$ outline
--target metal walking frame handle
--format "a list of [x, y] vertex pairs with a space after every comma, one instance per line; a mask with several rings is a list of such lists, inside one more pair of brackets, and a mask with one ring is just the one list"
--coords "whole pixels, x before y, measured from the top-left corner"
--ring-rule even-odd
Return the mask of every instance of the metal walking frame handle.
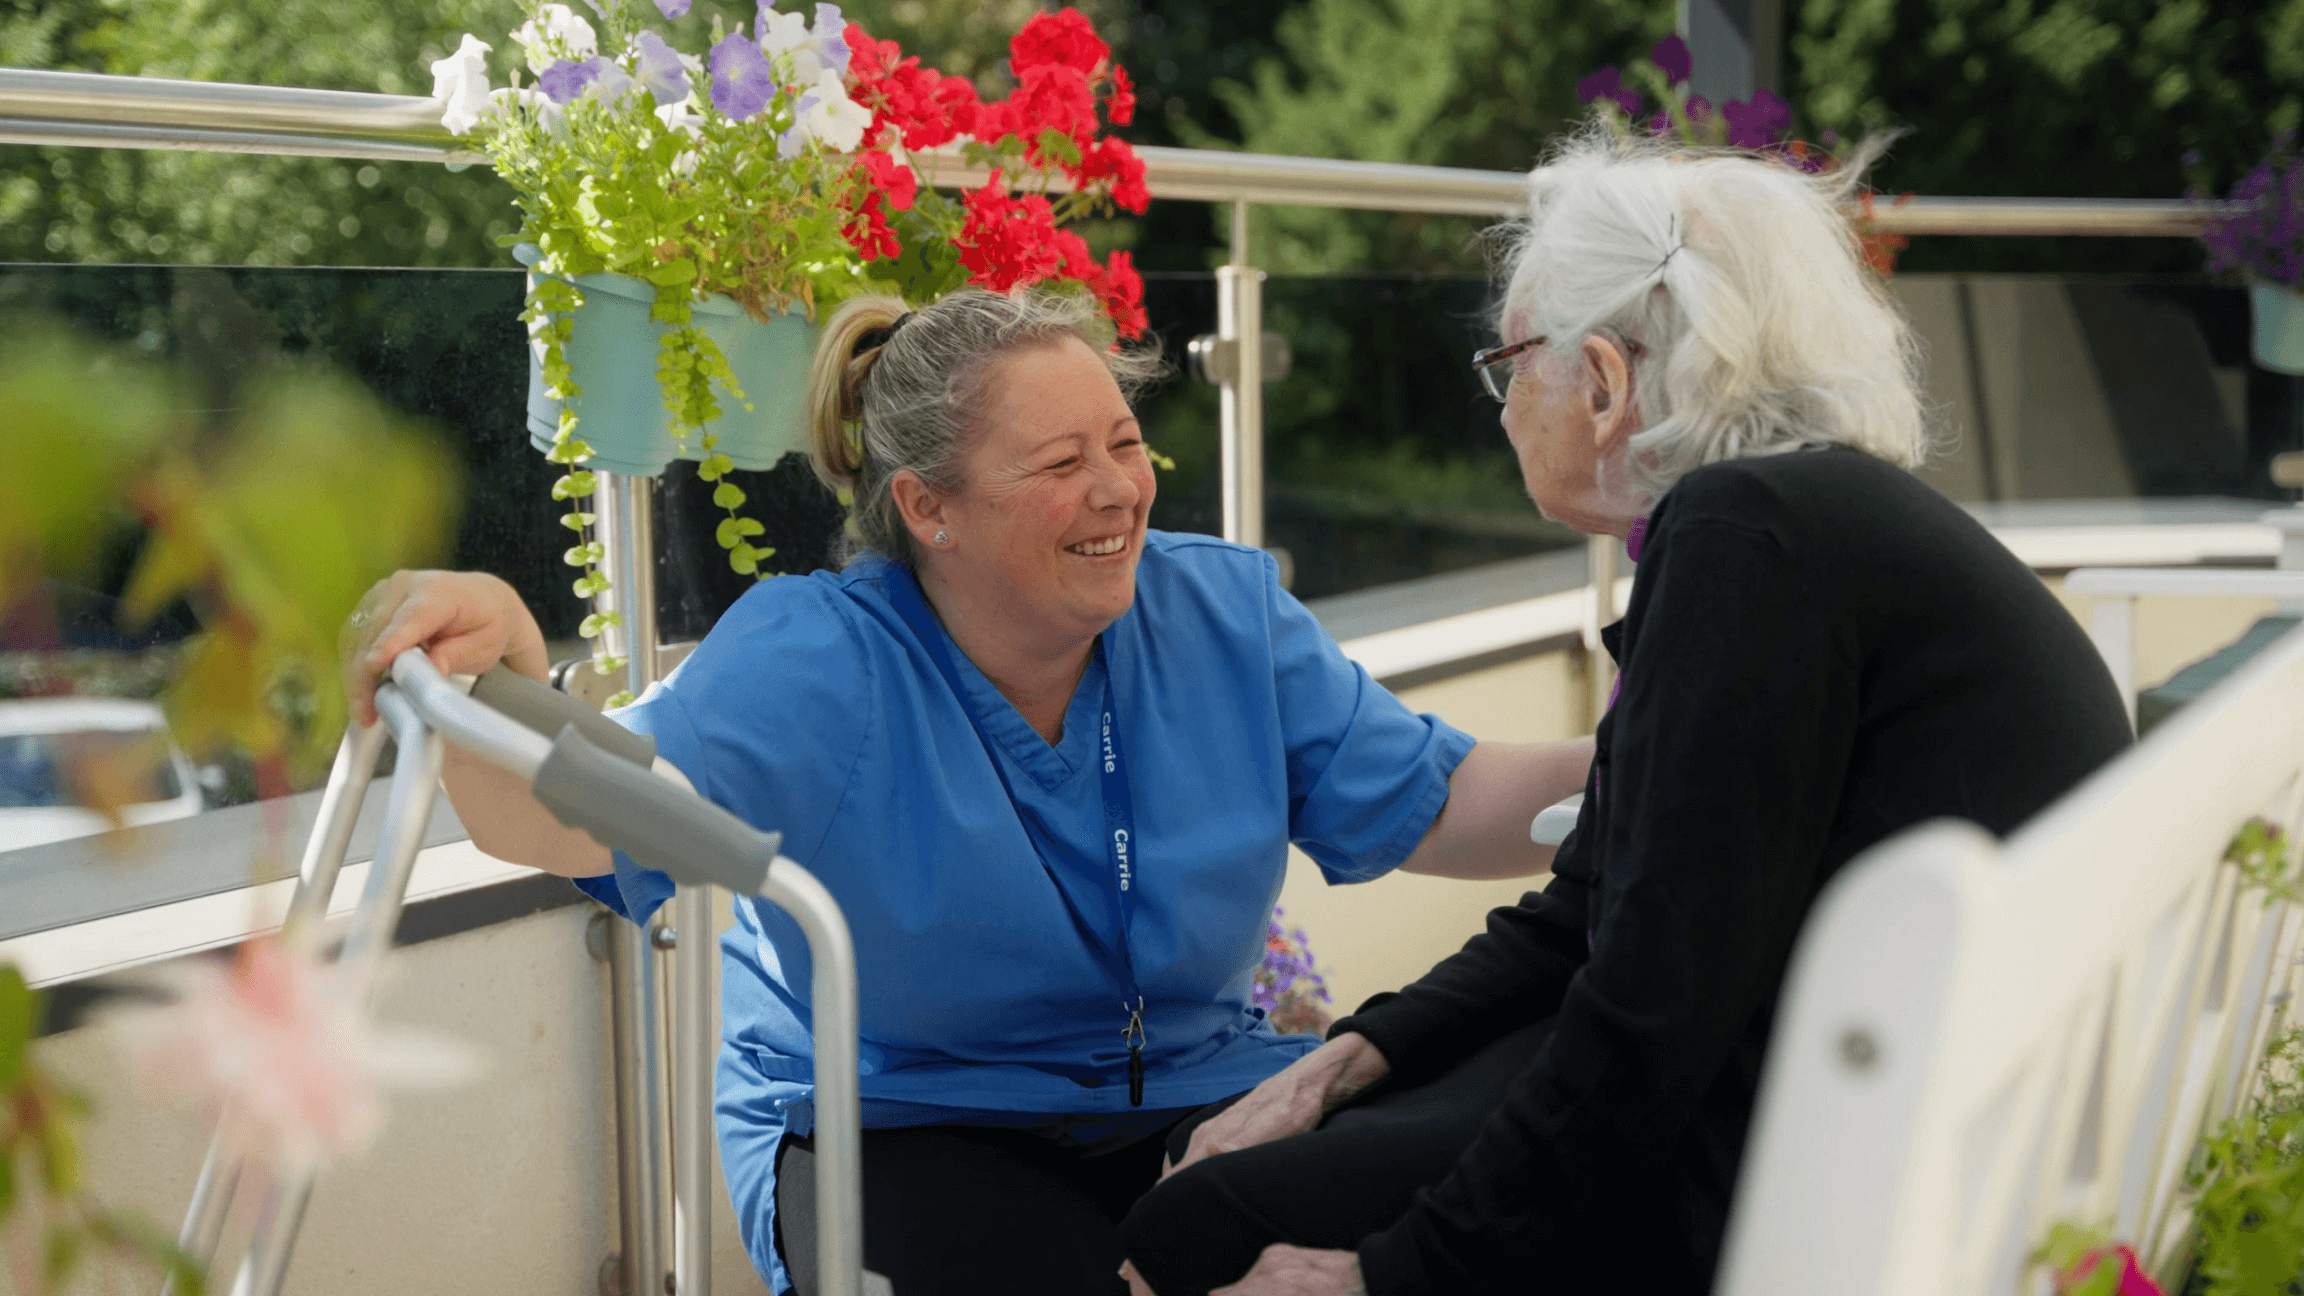
[[[819, 1290], [822, 1296], [860, 1296], [889, 1290], [884, 1280], [863, 1271], [856, 964], [852, 938], [836, 902], [816, 878], [779, 852], [781, 834], [760, 831], [694, 793], [679, 770], [655, 755], [652, 741], [623, 729], [575, 699], [499, 666], [479, 678], [468, 698], [413, 649], [394, 662], [394, 680], [449, 740], [529, 780], [535, 796], [560, 820], [684, 885], [713, 884], [775, 904], [795, 917], [808, 943], [813, 971]], [[529, 745], [543, 735], [551, 742], [534, 760]]]

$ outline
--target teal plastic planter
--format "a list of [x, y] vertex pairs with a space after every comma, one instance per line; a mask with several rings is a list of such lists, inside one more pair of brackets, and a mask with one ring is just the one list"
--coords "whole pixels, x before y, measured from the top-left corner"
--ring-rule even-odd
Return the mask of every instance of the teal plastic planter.
[[2304, 375], [2304, 294], [2284, 285], [2253, 281], [2250, 286], [2254, 323], [2253, 335], [2255, 361], [2264, 368], [2291, 375]]
[[[593, 447], [589, 468], [636, 476], [659, 475], [674, 458], [703, 459], [703, 431], [691, 431], [683, 448], [673, 436], [655, 370], [663, 325], [649, 319], [655, 289], [645, 281], [617, 274], [595, 274], [574, 280], [585, 296], [564, 352], [582, 394], [572, 402], [580, 422], [575, 434]], [[790, 312], [763, 324], [750, 318], [734, 300], [717, 295], [694, 304], [694, 322], [722, 348], [752, 410], [716, 391], [723, 414], [706, 428], [720, 437], [718, 448], [743, 470], [771, 470], [787, 452], [807, 448], [803, 405], [815, 331], [802, 315]], [[541, 452], [551, 449], [561, 405], [544, 393], [540, 348], [531, 344], [527, 423], [532, 445]], [[515, 247], [515, 258], [532, 270], [541, 253], [533, 244]]]

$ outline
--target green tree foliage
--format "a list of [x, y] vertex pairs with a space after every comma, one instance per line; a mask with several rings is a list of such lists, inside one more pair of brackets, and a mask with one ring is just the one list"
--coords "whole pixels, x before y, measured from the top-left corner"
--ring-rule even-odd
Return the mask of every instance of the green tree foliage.
[[[1573, 84], [1593, 67], [1627, 60], [1672, 29], [1672, 0], [1306, 0], [1280, 19], [1277, 38], [1286, 58], [1260, 61], [1248, 79], [1215, 87], [1240, 131], [1233, 139], [1178, 127], [1187, 142], [1204, 146], [1234, 144], [1249, 151], [1519, 171], [1532, 166], [1548, 138], [1581, 114]], [[1473, 237], [1484, 219], [1277, 208], [1260, 211], [1250, 237], [1257, 265], [1279, 273], [1316, 273], [1348, 270], [1461, 271], [1479, 268]]]
[[[516, 224], [508, 189], [483, 167], [452, 173], [436, 164], [140, 150], [41, 147], [0, 147], [0, 260], [35, 261], [466, 266], [504, 263], [493, 239]], [[245, 4], [216, 0], [0, 0], [0, 56], [11, 66], [404, 94], [428, 93], [427, 63], [453, 48], [460, 31], [508, 29], [519, 13], [514, 0], [375, 0], [355, 6], [298, 0]]]
[[[1810, 0], [1787, 8], [1787, 88], [1804, 124], [1851, 133], [1891, 123], [1911, 131], [1877, 173], [1882, 189], [1933, 195], [1973, 195], [2174, 198], [2186, 188], [2182, 155], [2197, 149], [2216, 184], [2226, 184], [2261, 158], [2274, 134], [2304, 123], [2304, 0]], [[1905, 269], [2198, 269], [2198, 247], [2181, 240], [1922, 239], [1901, 260]]]

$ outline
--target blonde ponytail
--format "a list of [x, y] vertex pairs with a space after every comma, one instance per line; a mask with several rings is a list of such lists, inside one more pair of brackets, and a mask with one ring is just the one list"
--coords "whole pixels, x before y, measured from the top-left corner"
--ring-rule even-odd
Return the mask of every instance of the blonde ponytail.
[[864, 469], [864, 454], [859, 425], [862, 415], [862, 390], [885, 347], [885, 336], [859, 354], [857, 347], [875, 333], [886, 333], [908, 310], [898, 297], [874, 295], [850, 299], [837, 308], [824, 327], [811, 364], [806, 408], [812, 432], [812, 465], [819, 479], [836, 492], [853, 492]]

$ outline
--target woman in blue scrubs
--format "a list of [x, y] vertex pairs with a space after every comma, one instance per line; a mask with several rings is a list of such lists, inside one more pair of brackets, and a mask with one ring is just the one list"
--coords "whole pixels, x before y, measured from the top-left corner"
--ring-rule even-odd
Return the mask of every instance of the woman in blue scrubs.
[[[854, 498], [845, 570], [769, 580], [749, 591], [674, 674], [620, 714], [711, 799], [766, 830], [832, 891], [854, 931], [860, 963], [867, 1264], [908, 1296], [966, 1292], [1119, 1292], [1117, 1222], [1159, 1176], [1164, 1132], [1200, 1106], [1247, 1091], [1319, 1042], [1278, 1034], [1250, 1003], [1251, 978], [1293, 841], [1339, 884], [1401, 868], [1470, 878], [1533, 874], [1550, 862], [1527, 838], [1532, 815], [1582, 785], [1590, 748], [1487, 745], [1403, 706], [1352, 663], [1278, 582], [1269, 555], [1211, 538], [1147, 530], [1156, 483], [1128, 398], [1158, 367], [1150, 355], [1115, 350], [1093, 305], [1074, 297], [965, 291], [916, 312], [890, 297], [852, 300], [827, 321], [811, 382], [819, 475]], [[787, 1217], [812, 1201], [810, 982], [805, 941], [781, 911], [745, 899], [724, 942], [724, 1028], [717, 1107], [723, 1161], [749, 1252], [774, 1292], [813, 1289], [812, 1230]], [[355, 656], [355, 707], [367, 719], [374, 673], [405, 647], [425, 645], [442, 669], [474, 673], [500, 661], [540, 679], [547, 664], [536, 623], [504, 582], [475, 573], [403, 573], [377, 587], [364, 619], [381, 627]], [[452, 750], [445, 783], [476, 844], [492, 855], [561, 873], [637, 922], [670, 896], [670, 881], [554, 822], [517, 780]]]

